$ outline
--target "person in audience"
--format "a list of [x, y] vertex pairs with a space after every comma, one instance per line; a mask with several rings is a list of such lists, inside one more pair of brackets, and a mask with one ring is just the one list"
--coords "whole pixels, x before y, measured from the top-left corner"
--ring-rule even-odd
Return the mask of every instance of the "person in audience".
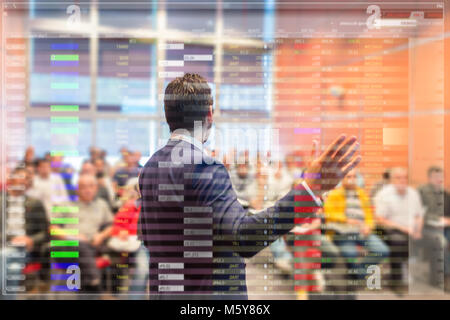
[[95, 166], [91, 160], [89, 159], [83, 162], [80, 169], [80, 175], [91, 175], [95, 176], [97, 172], [97, 170]]
[[90, 157], [89, 159], [91, 162], [95, 161], [95, 159], [101, 158], [102, 154], [101, 149], [95, 146], [91, 146], [89, 149], [89, 153]]
[[[310, 286], [310, 290], [317, 291], [333, 290], [344, 291], [342, 287], [337, 285], [329, 284], [327, 280], [336, 279], [335, 275], [331, 273], [331, 270], [336, 267], [340, 259], [339, 250], [332, 241], [329, 236], [323, 233], [324, 221], [324, 217], [323, 208], [311, 216], [306, 213], [302, 214], [302, 222], [295, 226], [293, 230], [283, 239], [285, 243], [278, 240], [271, 245], [271, 249], [274, 256], [283, 258], [287, 260], [278, 263], [279, 268], [288, 263], [292, 266], [292, 260], [300, 265], [304, 265], [313, 262], [317, 262], [317, 258], [309, 257], [308, 254], [316, 254], [320, 252], [321, 261], [320, 269], [295, 269], [304, 271], [313, 281], [309, 281]], [[291, 154], [286, 157], [286, 171], [290, 178], [280, 185], [282, 191], [286, 188], [288, 180], [294, 182], [302, 177], [302, 168], [299, 166], [300, 160], [298, 156]], [[310, 158], [306, 157], [303, 159], [307, 162], [313, 161], [312, 156]], [[287, 248], [291, 253], [290, 257], [285, 253]], [[296, 241], [302, 243], [302, 245], [295, 245]], [[277, 172], [275, 169], [274, 173], [276, 176]], [[304, 291], [305, 290], [301, 290], [297, 293]]]
[[100, 152], [100, 157], [98, 158], [105, 160], [106, 162], [107, 151], [103, 149], [101, 149]]
[[234, 171], [236, 168], [236, 163], [240, 163], [236, 158], [238, 157], [238, 153], [236, 149], [237, 148], [232, 148], [227, 151], [228, 152], [223, 152], [222, 159], [222, 161], [227, 170], [230, 172]]
[[133, 153], [129, 152], [125, 155], [125, 159], [126, 166], [118, 169], [115, 173], [113, 179], [116, 192], [120, 197], [123, 191], [123, 187], [126, 185], [127, 181], [131, 178], [138, 177], [140, 169], [136, 164], [136, 159]]
[[256, 167], [256, 173], [252, 182], [248, 187], [251, 200], [250, 206], [254, 209], [259, 210], [265, 207], [268, 207], [286, 194], [292, 187], [294, 180], [287, 172], [282, 161], [272, 161], [272, 165], [265, 165], [260, 157]]
[[25, 153], [24, 158], [22, 162], [23, 162], [24, 166], [30, 165], [34, 165], [35, 159], [35, 150], [33, 146], [28, 146], [25, 151]]
[[[293, 178], [288, 174], [282, 162], [278, 160], [272, 162], [270, 166], [265, 165], [260, 157], [256, 167], [256, 174], [252, 182], [248, 185], [247, 190], [249, 201], [250, 211], [258, 211], [269, 207], [278, 200], [282, 198], [291, 189], [294, 182]], [[271, 244], [270, 249], [274, 258], [275, 266], [284, 273], [291, 273], [293, 266], [293, 258], [286, 244], [286, 240], [284, 238], [280, 238]]]
[[[100, 198], [106, 201], [106, 202], [111, 209], [114, 207], [113, 200], [114, 198], [111, 197], [109, 192], [103, 182], [103, 178], [99, 178], [97, 167], [89, 160], [85, 160], [87, 161], [84, 161], [80, 170], [80, 175], [86, 174], [87, 175], [91, 175], [96, 177], [98, 184], [96, 197]], [[94, 161], [102, 161], [99, 157]]]
[[[450, 210], [448, 203], [450, 196], [448, 192], [444, 189], [444, 176], [442, 167], [432, 166], [428, 169], [427, 175], [428, 177], [428, 183], [422, 186], [418, 190], [425, 209], [423, 234], [428, 249], [430, 261], [430, 281], [432, 285], [440, 287], [444, 286], [447, 291], [450, 290], [450, 231]], [[447, 200], [447, 208], [445, 205]]]
[[[295, 263], [301, 264], [318, 263], [317, 253], [320, 252], [319, 258], [320, 264], [320, 268], [303, 268], [297, 267], [296, 270], [301, 270], [310, 277], [315, 281], [310, 283], [312, 287], [317, 287], [314, 291], [335, 290], [341, 292], [345, 292], [346, 287], [344, 288], [339, 284], [328, 284], [327, 280], [333, 278], [336, 280], [336, 275], [330, 271], [336, 267], [340, 259], [339, 249], [328, 236], [322, 232], [323, 225], [323, 209], [319, 209], [313, 217], [306, 217], [302, 223], [297, 224], [285, 238], [288, 250], [292, 253]], [[308, 257], [308, 252], [314, 254]]]
[[127, 162], [126, 159], [128, 156], [130, 152], [127, 147], [123, 146], [122, 146], [119, 151], [121, 156], [121, 158], [114, 164], [110, 173], [110, 174], [113, 178], [115, 174], [118, 170], [123, 168], [127, 166]]
[[[360, 279], [366, 277], [368, 266], [378, 264], [385, 258], [389, 256], [389, 250], [387, 246], [379, 237], [372, 233], [375, 223], [374, 215], [373, 214], [369, 197], [363, 189], [357, 186], [357, 171], [352, 169], [342, 181], [342, 185], [334, 190], [330, 191], [324, 204], [324, 211], [327, 228], [333, 230], [335, 233], [333, 238], [334, 242], [338, 247], [342, 256], [346, 259], [350, 270]], [[356, 246], [360, 246], [369, 253], [361, 257]], [[357, 263], [356, 258], [362, 258]]]
[[142, 164], [141, 166], [140, 162], [142, 155], [143, 154], [139, 151], [135, 151], [131, 153], [133, 154], [132, 155], [134, 163], [133, 166], [138, 168], [142, 168]]
[[376, 195], [384, 186], [389, 184], [390, 182], [390, 169], [386, 169], [383, 173], [382, 175], [382, 179], [374, 184], [374, 185], [371, 190], [370, 195], [371, 199], [373, 199], [377, 196]]
[[74, 169], [70, 164], [66, 163], [64, 163], [63, 156], [61, 155], [54, 155], [52, 156], [51, 157], [51, 163], [52, 173], [55, 174], [59, 174], [63, 180], [65, 184], [68, 195], [72, 196], [75, 195], [75, 191], [72, 183], [72, 179], [74, 174]]
[[233, 168], [230, 173], [230, 178], [235, 191], [237, 195], [238, 199], [243, 205], [248, 206], [250, 201], [251, 193], [250, 187], [254, 178], [251, 172], [250, 164], [242, 158]]
[[47, 216], [51, 218], [52, 212], [52, 206], [69, 201], [67, 190], [64, 182], [60, 175], [52, 173], [51, 164], [49, 160], [43, 158], [36, 161], [36, 174], [34, 177], [32, 187], [27, 192], [28, 196], [41, 200], [46, 208]]
[[114, 202], [115, 198], [113, 183], [111, 177], [107, 174], [108, 170], [107, 163], [104, 158], [98, 158], [93, 163], [96, 169], [96, 175], [98, 179], [99, 185], [100, 187], [104, 187], [106, 190], [108, 195], [112, 202]]
[[[217, 159], [219, 153], [218, 153], [216, 149], [213, 149], [209, 151], [209, 153], [212, 158]], [[206, 148], [205, 149], [208, 153], [208, 149]]]
[[409, 258], [409, 240], [419, 240], [422, 236], [422, 232], [424, 209], [418, 192], [412, 187], [408, 186], [408, 172], [406, 168], [396, 167], [391, 170], [391, 183], [382, 188], [377, 194], [374, 201], [376, 210], [377, 222], [383, 230], [385, 236], [385, 240], [391, 249], [390, 252], [390, 266], [391, 268], [390, 277], [392, 289], [400, 294], [404, 292], [406, 288], [403, 281], [406, 276], [402, 271], [403, 263]]
[[[107, 151], [103, 149], [100, 151], [100, 155], [99, 159], [103, 160], [103, 170], [104, 174], [110, 177], [113, 175], [111, 175], [112, 169], [108, 161], [107, 160]], [[95, 165], [95, 160], [94, 163]]]
[[[64, 231], [56, 232], [59, 238], [67, 240], [78, 240], [79, 261], [82, 274], [81, 279], [83, 288], [90, 292], [99, 292], [101, 277], [100, 270], [97, 268], [95, 259], [98, 252], [102, 252], [103, 246], [110, 236], [112, 228], [113, 215], [108, 205], [103, 199], [96, 197], [98, 190], [98, 182], [94, 175], [84, 173], [80, 175], [78, 182], [78, 200], [70, 205], [78, 207], [78, 212], [66, 212], [61, 214], [61, 217], [70, 218], [78, 218], [78, 222], [77, 227], [78, 231], [78, 235], [64, 234]], [[73, 229], [73, 225], [67, 224], [60, 227], [52, 225], [51, 229]], [[58, 247], [57, 251], [71, 251], [74, 247]]]
[[110, 238], [108, 242], [108, 247], [114, 251], [124, 253], [128, 258], [127, 264], [133, 267], [131, 271], [130, 284], [129, 292], [137, 293], [146, 293], [148, 274], [148, 263], [149, 257], [147, 249], [142, 245], [141, 241], [137, 239], [137, 225], [141, 206], [138, 188], [138, 178], [131, 178], [125, 187], [124, 196], [124, 203], [115, 216]]
[[22, 168], [26, 171], [26, 177], [25, 184], [27, 192], [25, 193], [28, 193], [28, 191], [33, 185], [34, 178], [35, 172], [35, 166], [33, 165], [28, 165], [24, 167], [19, 167]]
[[50, 152], [47, 152], [45, 153], [43, 158], [49, 162], [50, 164], [51, 162], [51, 157], [52, 159], [51, 154]]
[[[29, 257], [34, 257], [39, 258], [42, 245], [49, 241], [49, 225], [46, 214], [45, 208], [40, 200], [29, 197], [26, 193], [31, 177], [25, 168], [19, 167], [12, 172], [7, 181], [7, 186], [5, 204], [6, 211], [3, 213], [3, 206], [0, 206], [0, 225], [5, 227], [0, 228], [0, 238], [3, 239], [3, 229], [5, 232], [5, 245], [0, 250], [0, 285], [7, 284], [3, 290], [14, 297], [15, 293], [20, 291], [21, 278], [23, 269]], [[0, 195], [0, 203], [3, 203], [3, 192]], [[7, 270], [1, 270], [4, 265]], [[7, 277], [2, 279], [3, 275]]]

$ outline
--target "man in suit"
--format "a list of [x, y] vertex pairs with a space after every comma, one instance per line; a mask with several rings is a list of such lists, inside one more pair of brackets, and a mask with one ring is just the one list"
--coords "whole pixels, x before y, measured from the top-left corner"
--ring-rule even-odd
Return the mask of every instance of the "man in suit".
[[195, 74], [186, 74], [174, 80], [166, 87], [164, 101], [165, 115], [172, 135], [166, 145], [152, 156], [141, 171], [139, 184], [142, 200], [142, 209], [139, 221], [140, 236], [150, 253], [150, 296], [157, 299], [209, 299], [216, 298], [247, 299], [247, 292], [244, 259], [254, 255], [294, 227], [296, 213], [301, 217], [312, 215], [321, 204], [320, 194], [334, 187], [360, 160], [360, 156], [354, 155], [358, 147], [355, 137], [347, 138], [343, 134], [319, 157], [311, 163], [305, 172], [303, 180], [272, 207], [250, 216], [238, 201], [226, 169], [223, 164], [203, 152], [203, 144], [207, 141], [213, 121], [213, 115], [211, 90], [204, 78]]

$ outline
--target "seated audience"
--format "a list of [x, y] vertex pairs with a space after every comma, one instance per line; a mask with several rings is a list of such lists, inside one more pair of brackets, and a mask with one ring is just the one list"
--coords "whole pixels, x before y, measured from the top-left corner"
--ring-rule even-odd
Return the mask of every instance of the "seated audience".
[[[78, 206], [78, 212], [66, 212], [61, 214], [61, 217], [74, 217], [78, 218], [78, 222], [77, 227], [78, 231], [78, 235], [67, 235], [61, 230], [58, 237], [62, 239], [73, 240], [79, 240], [79, 247], [78, 245], [80, 267], [83, 275], [82, 279], [82, 285], [87, 291], [98, 292], [100, 288], [101, 273], [96, 266], [95, 260], [97, 253], [102, 251], [102, 246], [110, 236], [112, 227], [113, 216], [106, 202], [102, 199], [96, 197], [98, 190], [98, 183], [96, 177], [90, 174], [81, 174], [78, 181], [78, 201], [70, 205]], [[58, 247], [58, 250], [65, 251], [71, 251], [74, 247]], [[65, 224], [62, 229], [72, 229], [74, 225]], [[61, 229], [59, 227], [51, 226], [55, 229]]]
[[[386, 244], [378, 237], [371, 233], [375, 225], [375, 221], [369, 198], [363, 189], [358, 187], [356, 183], [357, 175], [357, 171], [352, 169], [342, 181], [342, 185], [329, 193], [324, 204], [324, 211], [327, 227], [336, 232], [333, 238], [334, 242], [339, 248], [341, 255], [349, 261], [348, 265], [350, 269], [359, 279], [364, 278], [367, 274], [367, 268], [371, 265], [376, 265], [389, 255], [389, 250]], [[357, 247], [358, 245], [369, 253], [361, 257]]]
[[63, 180], [66, 187], [67, 193], [71, 196], [75, 195], [75, 191], [73, 186], [72, 184], [72, 180], [74, 173], [74, 168], [69, 164], [64, 162], [63, 156], [59, 155], [54, 155], [52, 156], [51, 157], [51, 163], [52, 173], [55, 174], [60, 175]]
[[133, 267], [131, 271], [131, 277], [128, 278], [128, 274], [120, 276], [128, 279], [130, 284], [129, 291], [134, 292], [145, 293], [146, 291], [148, 276], [148, 251], [137, 237], [137, 224], [139, 217], [140, 209], [141, 205], [139, 200], [140, 196], [138, 190], [138, 178], [130, 179], [125, 188], [124, 197], [126, 199], [123, 205], [115, 215], [111, 233], [111, 237], [108, 242], [108, 247], [114, 251], [122, 253], [127, 257], [127, 264]]
[[107, 189], [105, 185], [101, 183], [102, 180], [98, 178], [98, 174], [96, 166], [89, 160], [85, 160], [87, 161], [84, 161], [80, 170], [81, 175], [85, 174], [95, 176], [97, 180], [98, 185], [97, 189], [97, 193], [96, 197], [103, 199], [107, 203], [111, 210], [114, 207], [113, 198], [110, 197], [110, 194]]
[[[334, 283], [343, 274], [338, 272], [332, 272], [333, 268], [337, 267], [340, 257], [338, 248], [327, 235], [322, 234], [322, 226], [323, 210], [319, 209], [313, 217], [309, 218], [305, 222], [295, 226], [285, 238], [288, 248], [292, 253], [294, 257], [294, 262], [298, 263], [296, 270], [302, 270], [303, 274], [309, 276], [314, 275], [315, 281], [312, 285], [318, 288], [311, 291], [332, 291], [347, 292], [346, 286], [336, 284], [327, 284], [328, 280], [334, 280]], [[317, 263], [320, 260], [320, 268], [300, 268], [301, 265]], [[312, 252], [312, 257], [307, 254]], [[296, 241], [301, 244], [296, 245]]]
[[120, 196], [122, 195], [123, 189], [127, 182], [131, 178], [138, 177], [140, 170], [137, 164], [135, 155], [129, 151], [124, 157], [125, 162], [125, 166], [118, 169], [114, 174], [113, 179], [116, 192]]
[[291, 189], [294, 183], [294, 178], [289, 172], [284, 164], [282, 160], [273, 161], [272, 170], [270, 177], [269, 183], [270, 189], [275, 190], [277, 194], [277, 198], [281, 197], [288, 193]]
[[142, 168], [142, 164], [141, 166], [140, 162], [142, 155], [143, 154], [139, 151], [134, 151], [133, 153], [132, 151], [132, 155], [131, 153], [134, 163], [134, 167]]
[[99, 183], [99, 187], [101, 188], [105, 188], [108, 195], [108, 197], [113, 204], [115, 197], [113, 183], [110, 176], [107, 174], [108, 170], [108, 168], [105, 159], [101, 158], [96, 158], [93, 163], [96, 169], [96, 175]]
[[378, 192], [374, 202], [375, 202], [377, 221], [383, 230], [386, 242], [390, 248], [390, 277], [392, 289], [399, 293], [405, 292], [406, 288], [404, 284], [406, 276], [402, 271], [402, 267], [409, 257], [409, 244], [410, 240], [417, 240], [421, 238], [422, 234], [423, 216], [424, 212], [419, 193], [413, 188], [408, 185], [408, 172], [406, 168], [397, 167], [391, 170], [391, 184], [385, 186]]
[[120, 169], [126, 167], [127, 165], [126, 159], [129, 153], [130, 153], [127, 147], [123, 146], [120, 148], [120, 152], [121, 158], [115, 163], [111, 169], [110, 175], [113, 177], [116, 172]]
[[251, 191], [250, 188], [253, 181], [253, 175], [251, 172], [250, 164], [243, 159], [245, 158], [241, 158], [241, 160], [234, 166], [230, 173], [230, 178], [239, 201], [244, 205], [248, 207], [250, 199], [251, 195]]
[[377, 196], [376, 195], [384, 186], [389, 184], [390, 182], [390, 169], [386, 169], [383, 173], [382, 175], [382, 179], [379, 181], [375, 183], [370, 192], [370, 198], [373, 199]]
[[[0, 238], [3, 238], [2, 232], [5, 231], [5, 238], [6, 242], [4, 247], [0, 248], [0, 285], [6, 284], [5, 292], [13, 296], [16, 292], [20, 292], [21, 279], [23, 268], [31, 256], [38, 259], [40, 254], [42, 245], [49, 241], [49, 224], [47, 218], [45, 209], [41, 201], [30, 197], [25, 194], [30, 182], [31, 177], [25, 168], [15, 168], [7, 180], [6, 201], [6, 211], [2, 212], [4, 206], [0, 206], [0, 225], [5, 226], [0, 229]], [[0, 203], [3, 203], [2, 193], [0, 196]], [[1, 270], [4, 265], [7, 270]], [[2, 279], [5, 274], [6, 278]]]
[[433, 166], [428, 169], [428, 183], [420, 187], [419, 190], [422, 202], [425, 208], [424, 223], [424, 228], [423, 233], [429, 255], [430, 263], [430, 281], [432, 285], [442, 287], [445, 285], [446, 290], [450, 290], [450, 207], [448, 207], [450, 196], [448, 192], [444, 190], [443, 184], [444, 180], [444, 176], [442, 168]]
[[91, 162], [93, 162], [97, 159], [102, 157], [102, 153], [101, 149], [95, 146], [91, 146], [89, 149], [89, 153], [90, 157], [88, 160]]
[[27, 192], [28, 196], [38, 199], [42, 201], [46, 210], [48, 218], [52, 213], [52, 206], [69, 201], [69, 199], [65, 184], [63, 180], [59, 174], [52, 173], [51, 162], [44, 158], [36, 160], [36, 174], [34, 177], [32, 187]]
[[268, 166], [264, 166], [261, 162], [257, 162], [255, 175], [253, 180], [249, 187], [249, 195], [250, 199], [249, 204], [250, 210], [253, 212], [262, 210], [265, 208], [270, 207], [270, 204], [276, 201], [278, 195], [276, 191], [269, 189], [269, 176], [270, 172]]
[[22, 164], [26, 166], [30, 165], [34, 166], [35, 158], [35, 150], [33, 146], [28, 146], [25, 151], [24, 160], [23, 158]]
[[[141, 152], [122, 147], [120, 151], [122, 158], [112, 167], [107, 163], [105, 151], [93, 146], [90, 150], [90, 158], [82, 163], [76, 189], [71, 183], [76, 170], [64, 163], [62, 157], [47, 153], [45, 158], [35, 160], [34, 147], [29, 146], [22, 161], [1, 187], [6, 189], [6, 213], [0, 212], [0, 220], [5, 219], [0, 235], [4, 232], [7, 246], [0, 249], [0, 258], [5, 258], [7, 273], [0, 269], [0, 276], [8, 275], [6, 280], [7, 292], [15, 293], [21, 285], [23, 266], [34, 257], [48, 264], [51, 251], [78, 251], [83, 292], [100, 292], [101, 273], [96, 264], [96, 257], [106, 253], [128, 267], [113, 274], [122, 280], [127, 279], [129, 293], [145, 293], [148, 289], [148, 269], [149, 253], [137, 238], [137, 223], [140, 211], [140, 202], [137, 180], [140, 170]], [[324, 208], [312, 216], [302, 213], [305, 222], [299, 224], [287, 235], [272, 243], [270, 247], [276, 268], [291, 275], [295, 266], [297, 274], [307, 270], [308, 280], [316, 286], [326, 285], [328, 290], [335, 285], [326, 283], [334, 273], [327, 270], [342, 265], [351, 269], [360, 279], [367, 275], [367, 267], [379, 263], [386, 257], [390, 257], [390, 283], [394, 291], [403, 292], [401, 267], [408, 258], [409, 242], [423, 238], [430, 260], [430, 281], [434, 286], [450, 288], [450, 194], [443, 189], [443, 168], [431, 167], [428, 171], [428, 183], [416, 190], [408, 186], [408, 171], [403, 168], [388, 169], [370, 191], [376, 214], [372, 210], [370, 198], [362, 188], [358, 187], [356, 170], [351, 171], [342, 182], [341, 186], [329, 192], [324, 201]], [[248, 150], [239, 154], [231, 149], [223, 158], [239, 201], [252, 213], [268, 207], [287, 193], [296, 179], [301, 179], [300, 157], [294, 153], [286, 156], [286, 164], [279, 160], [269, 161], [259, 153], [254, 158]], [[67, 234], [63, 230], [74, 229], [74, 225], [49, 225], [50, 218], [78, 217], [78, 235]], [[79, 240], [79, 247], [50, 247], [50, 229], [56, 232], [51, 239]], [[67, 205], [79, 208], [71, 213], [53, 209], [55, 205], [63, 208]], [[309, 263], [316, 263], [318, 258], [321, 262], [318, 270], [301, 269]], [[383, 233], [383, 238], [374, 234], [375, 221]], [[334, 235], [321, 233], [323, 229], [332, 230]], [[19, 264], [21, 268], [9, 268]], [[50, 270], [49, 264], [42, 269]], [[55, 257], [52, 262], [60, 262]]]

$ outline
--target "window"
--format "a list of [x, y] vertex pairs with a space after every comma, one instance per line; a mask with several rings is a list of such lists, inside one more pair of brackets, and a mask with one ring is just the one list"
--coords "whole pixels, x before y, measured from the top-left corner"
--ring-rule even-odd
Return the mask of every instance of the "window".
[[156, 123], [152, 121], [125, 118], [123, 119], [99, 119], [96, 124], [96, 145], [101, 148], [107, 151], [108, 156], [119, 156], [119, 149], [124, 146], [128, 147], [133, 151], [140, 151], [143, 156], [149, 156], [155, 152], [157, 148], [157, 130]]
[[184, 1], [184, 2], [177, 0], [166, 1], [167, 21], [167, 28], [187, 32], [191, 32], [200, 35], [200, 36], [213, 33], [215, 32], [216, 16], [216, 10], [215, 12], [216, 3], [209, 1]]
[[223, 111], [250, 111], [269, 112], [271, 108], [270, 83], [269, 81], [270, 73], [265, 70], [270, 63], [272, 58], [267, 50], [255, 48], [244, 48], [238, 45], [230, 46], [225, 47], [223, 59], [222, 78], [220, 89], [220, 109]]
[[143, 2], [139, 3], [135, 2], [131, 5], [123, 1], [117, 1], [116, 3], [109, 1], [106, 3], [98, 2], [99, 18], [99, 25], [121, 31], [128, 29], [144, 28], [156, 29], [156, 19], [157, 5], [156, 1], [151, 1], [154, 3], [145, 3]]
[[[47, 152], [54, 151], [66, 151], [65, 156], [74, 157], [86, 157], [92, 140], [92, 130], [91, 121], [87, 120], [81, 120], [74, 123], [61, 123], [53, 122], [49, 119], [45, 118], [29, 118], [27, 121], [27, 145], [30, 145], [34, 146], [36, 155], [40, 157], [44, 156]], [[78, 151], [75, 153], [71, 152], [73, 151]]]
[[90, 65], [89, 60], [89, 39], [75, 38], [67, 38], [63, 39], [57, 38], [35, 38], [30, 40], [31, 44], [31, 48], [30, 104], [31, 107], [38, 107], [50, 109], [52, 105], [76, 105], [80, 109], [87, 109], [90, 103], [91, 93]]
[[98, 75], [97, 82], [97, 107], [98, 111], [102, 111], [119, 112], [127, 114], [141, 113], [148, 114], [155, 113], [157, 109], [156, 78], [154, 74], [154, 46], [149, 39], [101, 39], [99, 43]]

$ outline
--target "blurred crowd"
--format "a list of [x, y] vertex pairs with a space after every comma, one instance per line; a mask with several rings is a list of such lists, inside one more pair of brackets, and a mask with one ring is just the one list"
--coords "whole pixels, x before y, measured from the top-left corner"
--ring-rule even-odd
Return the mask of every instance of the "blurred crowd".
[[[124, 147], [120, 149], [121, 158], [115, 163], [108, 162], [104, 151], [96, 147], [90, 148], [89, 156], [77, 170], [63, 160], [62, 156], [48, 153], [42, 158], [36, 158], [32, 147], [27, 147], [23, 160], [8, 176], [5, 189], [7, 197], [4, 226], [8, 245], [0, 250], [8, 269], [6, 283], [7, 289], [12, 295], [23, 292], [53, 292], [63, 287], [52, 284], [67, 278], [55, 276], [60, 266], [58, 256], [77, 249], [81, 258], [78, 265], [82, 271], [81, 286], [83, 292], [105, 292], [129, 294], [147, 292], [148, 266], [151, 255], [138, 240], [137, 225], [140, 209], [138, 178], [141, 167], [141, 153]], [[374, 288], [367, 285], [370, 271], [379, 266], [383, 271], [381, 283], [373, 282], [372, 286], [388, 288], [400, 294], [408, 291], [408, 267], [414, 259], [420, 259], [426, 263], [428, 269], [425, 281], [436, 288], [450, 290], [450, 196], [444, 189], [443, 169], [433, 165], [427, 172], [428, 182], [417, 188], [409, 185], [408, 169], [400, 167], [387, 169], [376, 183], [369, 189], [365, 186], [363, 175], [357, 170], [352, 170], [337, 187], [323, 196], [324, 207], [316, 213], [302, 216], [302, 223], [298, 225], [286, 236], [275, 241], [270, 247], [275, 267], [286, 276], [295, 276], [299, 268], [309, 270], [304, 277], [296, 278], [297, 290], [315, 291], [346, 292]], [[248, 152], [234, 152], [231, 156], [235, 162], [224, 161], [239, 201], [252, 214], [271, 206], [288, 192], [302, 176], [303, 169], [297, 155], [288, 155], [283, 160], [268, 156], [250, 159]], [[339, 282], [338, 277], [344, 277], [345, 282]], [[335, 270], [335, 272], [320, 272], [324, 270]]]
[[[33, 147], [27, 147], [24, 158], [8, 176], [6, 187], [6, 214], [5, 229], [8, 246], [0, 252], [5, 258], [8, 275], [6, 282], [6, 291], [12, 294], [27, 291], [50, 292], [68, 290], [63, 281], [68, 277], [57, 273], [65, 273], [67, 259], [60, 259], [68, 252], [77, 252], [77, 256], [65, 256], [71, 258], [80, 257], [78, 265], [82, 274], [79, 287], [83, 292], [96, 293], [107, 291], [115, 293], [145, 293], [148, 279], [148, 253], [137, 237], [137, 224], [140, 210], [138, 180], [140, 169], [141, 153], [124, 148], [120, 149], [121, 157], [116, 163], [110, 164], [106, 159], [106, 152], [94, 147], [90, 148], [89, 158], [83, 161], [78, 171], [65, 161], [62, 156], [48, 153], [42, 158], [35, 158]], [[28, 277], [36, 281], [23, 281]]]
[[[441, 290], [450, 291], [450, 195], [444, 188], [443, 168], [431, 165], [427, 173], [428, 183], [415, 188], [409, 184], [408, 168], [398, 167], [386, 169], [379, 181], [369, 188], [365, 187], [364, 176], [356, 169], [351, 171], [335, 189], [323, 195], [323, 208], [313, 215], [301, 214], [302, 223], [295, 227], [290, 234], [274, 242], [270, 248], [275, 259], [275, 266], [287, 274], [297, 274], [296, 280], [298, 290], [341, 293], [387, 288], [400, 295], [408, 292], [412, 272], [407, 268], [419, 260], [426, 265], [427, 272], [419, 275], [425, 283]], [[289, 156], [283, 161], [271, 161], [267, 163], [257, 160], [255, 165], [250, 164], [244, 152], [242, 161], [228, 169], [238, 197], [242, 204], [248, 207], [251, 213], [270, 206], [285, 195], [302, 175], [302, 168], [298, 166], [294, 156]], [[377, 266], [382, 271], [380, 283], [367, 281]], [[308, 269], [310, 274], [316, 271], [316, 277], [298, 276], [298, 269]]]

